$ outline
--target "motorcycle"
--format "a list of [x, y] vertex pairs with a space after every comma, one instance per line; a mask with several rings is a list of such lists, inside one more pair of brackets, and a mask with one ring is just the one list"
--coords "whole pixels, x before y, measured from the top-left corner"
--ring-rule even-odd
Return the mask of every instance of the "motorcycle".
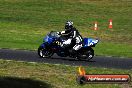
[[65, 41], [63, 37], [56, 32], [55, 31], [51, 31], [51, 32], [47, 34], [45, 38], [43, 39], [43, 43], [39, 46], [38, 51], [38, 55], [42, 58], [47, 58], [53, 56], [54, 52], [55, 53], [59, 56], [62, 57], [66, 57], [68, 56], [73, 58], [77, 58], [79, 60], [91, 60], [94, 56], [94, 50], [91, 48], [96, 46], [95, 45], [100, 41], [97, 39], [87, 38], [83, 38], [83, 45], [77, 52], [76, 50], [76, 54], [73, 55], [69, 50], [67, 46], [67, 48], [63, 48], [61, 45], [63, 41]]

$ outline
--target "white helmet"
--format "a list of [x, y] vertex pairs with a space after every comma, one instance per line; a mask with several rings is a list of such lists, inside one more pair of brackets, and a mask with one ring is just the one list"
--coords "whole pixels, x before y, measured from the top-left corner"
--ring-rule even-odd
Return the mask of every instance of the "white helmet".
[[65, 24], [65, 28], [66, 30], [70, 30], [73, 26], [73, 22], [71, 21], [67, 21]]

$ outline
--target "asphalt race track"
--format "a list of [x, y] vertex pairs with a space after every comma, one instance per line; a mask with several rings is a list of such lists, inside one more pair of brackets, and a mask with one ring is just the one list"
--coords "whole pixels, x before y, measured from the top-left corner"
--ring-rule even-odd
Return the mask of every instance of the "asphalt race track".
[[98, 67], [113, 68], [126, 69], [130, 69], [128, 70], [132, 69], [132, 58], [126, 58], [110, 57], [96, 56], [90, 61], [81, 61], [75, 60], [72, 58], [63, 58], [56, 55], [52, 56], [54, 57], [48, 58], [42, 58], [44, 59], [40, 58], [37, 54], [37, 51], [33, 51], [21, 50], [14, 50], [4, 49], [0, 49], [0, 59], [11, 60], [23, 61], [32, 62], [50, 63], [53, 64], [62, 64], [76, 66], [89, 66]]

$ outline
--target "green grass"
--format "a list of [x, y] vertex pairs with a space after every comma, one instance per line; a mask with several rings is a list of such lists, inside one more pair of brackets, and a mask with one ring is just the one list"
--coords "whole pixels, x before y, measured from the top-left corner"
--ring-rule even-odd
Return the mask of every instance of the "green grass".
[[97, 53], [99, 55], [112, 56], [128, 57], [132, 57], [132, 45], [126, 44], [113, 43], [109, 42], [111, 43], [102, 42], [100, 43], [99, 43], [95, 49], [95, 55]]
[[[8, 48], [36, 50], [38, 47], [42, 42], [43, 36], [45, 36], [49, 31], [53, 30], [60, 31], [64, 29], [64, 25], [65, 21], [69, 20], [69, 19], [74, 21], [74, 24], [79, 31], [83, 36], [84, 37], [90, 37], [97, 38], [101, 39], [99, 44], [95, 49], [96, 55], [104, 55], [117, 56], [132, 57], [132, 44], [131, 46], [132, 40], [132, 24], [131, 26], [132, 20], [131, 16], [132, 10], [132, 1], [128, 0], [129, 1], [117, 0], [93, 0], [95, 1], [89, 0], [69, 0], [71, 1], [63, 0], [0, 0], [0, 48]], [[108, 29], [108, 24], [109, 24], [108, 20], [111, 19], [112, 17], [113, 23], [113, 29]], [[94, 21], [98, 21], [98, 24], [99, 30], [97, 31], [92, 30], [94, 26]]]
[[[78, 74], [78, 66], [74, 67], [75, 66], [56, 65], [40, 63], [19, 62], [15, 61], [10, 61], [2, 60], [1, 58], [0, 63], [0, 86], [3, 88], [23, 88], [52, 88], [50, 87], [57, 88], [96, 88], [125, 88], [123, 87], [125, 84], [91, 84], [81, 85], [77, 84], [76, 79], [76, 78]], [[88, 66], [86, 67], [84, 67], [86, 71], [87, 74], [130, 74], [132, 77], [132, 70], [126, 70], [114, 69], [100, 68]], [[131, 87], [132, 86], [131, 84], [127, 84], [125, 85]], [[20, 85], [22, 86], [19, 86]]]

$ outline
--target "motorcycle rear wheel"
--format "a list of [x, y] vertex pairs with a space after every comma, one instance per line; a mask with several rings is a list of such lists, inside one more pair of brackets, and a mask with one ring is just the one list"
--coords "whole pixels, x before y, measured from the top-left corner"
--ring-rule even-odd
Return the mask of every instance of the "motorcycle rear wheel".
[[80, 60], [84, 60], [88, 61], [92, 59], [94, 56], [94, 50], [91, 48], [87, 49], [89, 50], [82, 51], [84, 52], [77, 56], [79, 57], [76, 57]]

